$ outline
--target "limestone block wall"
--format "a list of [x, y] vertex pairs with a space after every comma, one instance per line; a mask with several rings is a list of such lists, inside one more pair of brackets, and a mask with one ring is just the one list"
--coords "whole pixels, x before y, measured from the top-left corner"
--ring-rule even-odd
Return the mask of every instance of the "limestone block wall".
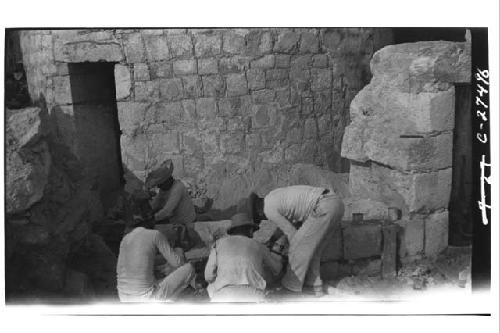
[[194, 196], [214, 198], [214, 207], [223, 208], [235, 202], [252, 187], [264, 193], [280, 181], [278, 172], [300, 162], [310, 163], [338, 172], [348, 171], [348, 163], [340, 157], [342, 138], [350, 117], [348, 108], [353, 96], [370, 81], [369, 61], [375, 51], [391, 42], [390, 29], [353, 28], [287, 29], [171, 29], [137, 30], [109, 29], [22, 31], [19, 36], [31, 95], [34, 101], [44, 99], [57, 126], [61, 140], [71, 141], [74, 136], [74, 126], [70, 123], [74, 111], [67, 64], [102, 61], [115, 63], [116, 100], [121, 131], [121, 148], [126, 180], [129, 187], [138, 186], [150, 170], [169, 157], [174, 160], [175, 174], [188, 184]]
[[452, 178], [452, 155], [455, 106], [455, 91], [454, 84], [470, 82], [470, 44], [438, 41], [390, 45], [376, 52], [370, 63], [373, 79], [353, 100], [350, 107], [351, 123], [346, 129], [342, 146], [342, 155], [352, 161], [349, 178], [349, 185], [352, 196], [346, 213], [359, 212], [366, 214], [366, 218], [386, 218], [388, 206], [402, 209], [403, 217], [400, 223], [404, 230], [401, 254], [410, 256], [420, 254], [435, 255], [447, 246], [448, 228], [448, 208]]

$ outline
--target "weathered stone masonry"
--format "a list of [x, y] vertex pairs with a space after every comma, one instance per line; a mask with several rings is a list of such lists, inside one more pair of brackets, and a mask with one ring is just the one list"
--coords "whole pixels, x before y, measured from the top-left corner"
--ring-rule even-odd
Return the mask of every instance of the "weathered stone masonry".
[[347, 211], [362, 211], [367, 217], [376, 219], [385, 218], [388, 207], [397, 207], [402, 210], [403, 218], [399, 223], [404, 231], [400, 257], [420, 255], [435, 256], [448, 245], [448, 209], [452, 180], [453, 130], [455, 126], [455, 83], [470, 83], [470, 44], [437, 41], [412, 43], [387, 46], [376, 53], [371, 61], [372, 81], [354, 99], [351, 105], [351, 124], [347, 127], [342, 145], [342, 155], [352, 161], [349, 178], [352, 206]]
[[[342, 137], [349, 120], [348, 110], [351, 99], [370, 79], [368, 65], [373, 52], [390, 42], [390, 37], [383, 40], [384, 30], [350, 28], [346, 29], [223, 29], [81, 30], [25, 31], [20, 35], [30, 92], [35, 100], [43, 97], [50, 110], [63, 110], [55, 116], [72, 114], [72, 102], [67, 63], [107, 61], [115, 63], [116, 98], [122, 135], [120, 142], [128, 187], [136, 187], [149, 171], [167, 158], [173, 158], [175, 165], [175, 174], [189, 184], [194, 196], [214, 198], [214, 207], [224, 208], [232, 204], [252, 187], [264, 193], [280, 182], [277, 169], [287, 168], [297, 162], [313, 163], [338, 172], [347, 172], [348, 164], [340, 158]], [[60, 137], [70, 142], [74, 133], [72, 127], [61, 120], [58, 124]]]

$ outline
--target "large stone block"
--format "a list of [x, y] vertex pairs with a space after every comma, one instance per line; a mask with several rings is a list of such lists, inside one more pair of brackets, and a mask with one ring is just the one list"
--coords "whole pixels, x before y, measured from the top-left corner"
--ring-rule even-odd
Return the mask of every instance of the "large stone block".
[[[423, 42], [410, 43], [386, 46], [375, 53], [370, 64], [372, 72], [376, 77], [384, 78], [403, 91], [409, 91], [408, 87], [416, 92], [425, 90], [425, 86], [428, 82], [437, 81], [451, 83], [470, 82], [470, 44], [442, 41], [427, 41]], [[411, 80], [411, 88], [410, 86], [409, 76]]]
[[135, 63], [133, 69], [134, 67], [134, 80], [137, 81], [146, 81], [150, 80], [150, 75], [149, 68], [148, 64], [144, 63]]
[[417, 94], [409, 94], [408, 102], [408, 106], [413, 117], [409, 119], [415, 123], [415, 132], [420, 133], [427, 133], [437, 131], [437, 132], [453, 130], [455, 123], [455, 90], [453, 86], [449, 89], [444, 91], [432, 92], [431, 93], [425, 92]]
[[57, 76], [53, 78], [55, 103], [58, 104], [68, 104], [72, 103], [72, 99], [70, 79], [69, 76]]
[[278, 37], [278, 39], [274, 46], [274, 50], [275, 52], [284, 53], [294, 53], [296, 52], [298, 48], [298, 44], [300, 37], [301, 36], [297, 33], [288, 31], [289, 32], [280, 33]]
[[206, 76], [202, 76], [203, 90], [203, 96], [206, 97], [220, 97], [224, 96], [225, 92], [225, 82], [222, 76], [220, 75], [208, 75]]
[[167, 60], [171, 58], [171, 56], [168, 45], [167, 41], [167, 37], [162, 35], [145, 35], [143, 37], [146, 50], [147, 58], [150, 62], [155, 61]]
[[116, 90], [116, 100], [118, 101], [126, 98], [130, 96], [131, 84], [131, 79], [130, 70], [127, 66], [116, 64], [114, 70]]
[[431, 257], [435, 257], [445, 249], [448, 245], [448, 210], [443, 210], [445, 211], [435, 212], [428, 216], [425, 220], [425, 235], [424, 252], [426, 256]]
[[179, 132], [172, 130], [167, 130], [162, 133], [153, 133], [149, 135], [150, 141], [149, 146], [150, 144], [150, 152], [152, 155], [164, 153], [179, 153], [180, 148], [179, 145]]
[[173, 57], [189, 57], [193, 55], [193, 48], [191, 38], [189, 35], [183, 34], [174, 34], [167, 37], [170, 43], [170, 47]]
[[376, 256], [381, 254], [382, 234], [380, 225], [376, 224], [353, 224], [344, 228], [343, 233], [344, 259], [351, 260]]
[[217, 59], [213, 58], [208, 58], [206, 59], [199, 59], [198, 62], [198, 72], [200, 75], [207, 74], [217, 74], [218, 72], [218, 64]]
[[176, 75], [196, 74], [197, 70], [197, 63], [195, 59], [191, 59], [189, 60], [180, 60], [173, 62], [173, 70]]
[[226, 33], [225, 33], [223, 37], [223, 51], [227, 53], [236, 54], [242, 54], [245, 48], [245, 36], [231, 31]]
[[249, 68], [250, 62], [250, 58], [243, 56], [241, 56], [237, 55], [237, 56], [222, 58], [219, 61], [219, 68], [220, 72], [224, 74], [229, 73], [240, 73], [244, 71]]
[[184, 95], [183, 96], [183, 91], [182, 80], [179, 78], [175, 78], [171, 79], [161, 79], [159, 85], [160, 93], [160, 97], [162, 100], [166, 100], [170, 101], [182, 99]]
[[252, 69], [269, 69], [274, 67], [275, 61], [275, 56], [273, 55], [266, 55], [262, 57], [251, 62], [250, 65]]
[[162, 78], [171, 78], [173, 74], [172, 63], [170, 62], [160, 61], [162, 62], [154, 62], [149, 64], [150, 68], [150, 71], [151, 79]]
[[220, 35], [216, 34], [198, 34], [195, 38], [195, 55], [198, 57], [207, 57], [214, 56], [220, 54], [221, 50], [221, 39]]
[[159, 81], [136, 81], [134, 84], [134, 100], [137, 102], [144, 102], [159, 101]]
[[124, 57], [122, 51], [121, 45], [115, 42], [103, 43], [99, 43], [91, 41], [84, 41], [86, 42], [68, 43], [69, 44], [56, 43], [54, 55], [56, 61], [77, 63], [80, 62], [96, 62], [100, 61], [115, 62], [121, 62]]
[[123, 36], [122, 41], [123, 39], [124, 50], [127, 62], [128, 63], [141, 63], [145, 61], [145, 49], [143, 44], [142, 37], [140, 33], [130, 33], [132, 34], [127, 34]]
[[216, 102], [214, 98], [201, 98], [196, 100], [196, 110], [197, 114], [201, 119], [208, 120], [213, 119], [216, 117], [217, 113], [217, 107]]
[[229, 74], [226, 76], [227, 92], [228, 96], [239, 96], [244, 95], [248, 93], [248, 89], [246, 77], [244, 73], [242, 74]]
[[[144, 171], [146, 167], [147, 159], [148, 155], [148, 144], [149, 136], [142, 134], [133, 136], [125, 135], [120, 136], [120, 143], [122, 155], [122, 161], [125, 168], [126, 169], [135, 173], [138, 171]], [[130, 182], [135, 178], [130, 175]], [[127, 184], [129, 181], [127, 179]]]
[[319, 48], [319, 42], [318, 37], [313, 33], [309, 32], [305, 32], [301, 34], [300, 46], [299, 51], [301, 53], [317, 53]]
[[202, 95], [202, 81], [200, 77], [196, 75], [192, 75], [190, 76], [186, 76], [182, 77], [182, 79], [184, 90], [184, 97], [187, 98], [194, 98], [201, 97]]
[[311, 89], [313, 90], [317, 90], [330, 89], [332, 84], [332, 73], [330, 69], [312, 69], [311, 72]]
[[387, 211], [389, 206], [383, 202], [368, 198], [363, 198], [349, 197], [344, 200], [344, 219], [352, 219], [352, 213], [362, 213], [365, 220], [378, 220], [387, 218]]
[[[156, 124], [161, 133], [163, 128], [161, 124], [165, 125], [169, 127], [173, 127], [177, 126], [182, 119], [184, 115], [184, 110], [181, 102], [163, 102], [154, 104], [150, 109], [149, 107], [146, 117], [146, 121], [151, 124]], [[150, 126], [150, 131], [156, 130], [156, 128]]]
[[134, 132], [137, 128], [141, 126], [145, 119], [146, 111], [150, 103], [124, 102], [117, 102], [118, 118], [121, 129], [123, 133], [130, 134]]
[[372, 163], [371, 166], [365, 166], [351, 165], [349, 182], [350, 190], [353, 196], [358, 199], [368, 199], [382, 203], [388, 207], [399, 207], [404, 213], [422, 211], [430, 211], [441, 208], [447, 207], [449, 201], [451, 189], [451, 169], [446, 169], [432, 172], [407, 174], [381, 166]]
[[251, 69], [247, 71], [247, 75], [248, 85], [249, 89], [253, 90], [257, 90], [265, 88], [265, 73], [263, 70], [255, 69]]

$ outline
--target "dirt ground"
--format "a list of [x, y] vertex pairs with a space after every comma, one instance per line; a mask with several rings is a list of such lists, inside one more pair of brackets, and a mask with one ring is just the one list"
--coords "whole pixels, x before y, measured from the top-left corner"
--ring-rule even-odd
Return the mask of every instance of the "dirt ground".
[[[351, 276], [340, 279], [325, 282], [325, 294], [319, 297], [307, 292], [291, 295], [283, 292], [282, 288], [276, 287], [268, 289], [266, 300], [269, 302], [292, 301], [339, 301], [360, 300], [381, 301], [410, 300], [434, 295], [442, 291], [459, 295], [465, 295], [470, 293], [471, 247], [450, 247], [435, 260], [423, 259], [402, 265], [399, 270], [396, 279], [384, 280], [379, 277], [361, 276]], [[189, 289], [176, 301], [181, 302], [210, 302], [205, 289], [196, 290]]]

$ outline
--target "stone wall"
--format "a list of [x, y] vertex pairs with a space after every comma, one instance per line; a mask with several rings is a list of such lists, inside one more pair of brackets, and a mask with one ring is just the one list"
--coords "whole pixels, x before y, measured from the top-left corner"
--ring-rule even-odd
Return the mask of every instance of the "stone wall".
[[387, 46], [375, 53], [371, 62], [372, 80], [352, 101], [350, 110], [352, 123], [346, 128], [341, 154], [352, 161], [349, 178], [351, 195], [346, 213], [363, 212], [367, 218], [385, 218], [389, 207], [398, 207], [403, 212], [401, 223], [403, 234], [400, 256], [426, 255], [435, 256], [448, 245], [448, 214], [452, 177], [453, 136], [455, 109], [455, 83], [470, 82], [470, 43], [438, 42], [422, 42]]
[[129, 188], [140, 185], [149, 171], [167, 158], [174, 159], [175, 175], [187, 183], [194, 197], [208, 197], [214, 200], [214, 207], [224, 208], [234, 203], [252, 188], [264, 193], [279, 182], [280, 172], [299, 162], [311, 163], [338, 172], [347, 172], [348, 164], [340, 155], [342, 138], [349, 119], [348, 107], [355, 94], [370, 81], [369, 61], [375, 51], [392, 41], [389, 29], [351, 28], [321, 29], [233, 29], [65, 30], [23, 31], [20, 35], [30, 94], [35, 101], [43, 99], [54, 117], [61, 141], [70, 141], [75, 133], [71, 120], [74, 114], [68, 63], [107, 61], [115, 63], [116, 98], [121, 129], [121, 146], [125, 175]]

